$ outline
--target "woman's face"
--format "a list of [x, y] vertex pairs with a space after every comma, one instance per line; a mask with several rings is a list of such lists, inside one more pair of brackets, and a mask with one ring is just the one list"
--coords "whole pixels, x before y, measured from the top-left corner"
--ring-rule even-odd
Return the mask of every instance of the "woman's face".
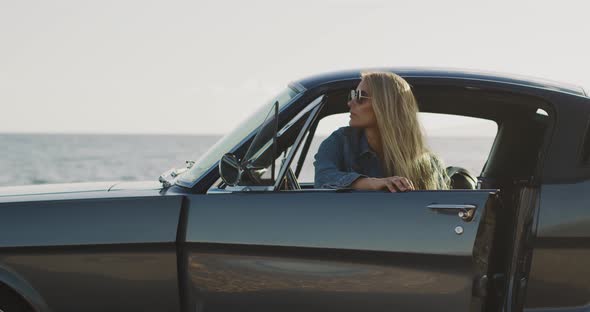
[[374, 111], [373, 110], [371, 95], [368, 91], [368, 89], [364, 80], [361, 81], [356, 90], [361, 92], [361, 96], [360, 99], [353, 99], [349, 100], [348, 105], [350, 109], [350, 117], [349, 126], [356, 128], [366, 128], [377, 127], [377, 123]]

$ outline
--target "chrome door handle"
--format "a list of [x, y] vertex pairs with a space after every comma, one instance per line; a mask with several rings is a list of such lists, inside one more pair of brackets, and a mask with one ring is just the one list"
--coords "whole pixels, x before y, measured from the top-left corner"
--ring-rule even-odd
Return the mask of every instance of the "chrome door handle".
[[454, 214], [457, 213], [458, 217], [467, 222], [472, 220], [473, 218], [476, 207], [476, 205], [468, 204], [431, 204], [426, 207], [439, 213], [450, 213]]

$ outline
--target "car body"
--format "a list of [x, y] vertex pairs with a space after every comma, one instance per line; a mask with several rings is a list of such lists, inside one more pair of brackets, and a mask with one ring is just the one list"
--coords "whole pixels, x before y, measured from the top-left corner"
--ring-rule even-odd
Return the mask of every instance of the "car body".
[[[324, 117], [346, 111], [346, 93], [360, 82], [360, 69], [323, 74], [297, 81], [188, 168], [169, 171], [158, 181], [113, 183], [109, 182], [11, 187], [0, 188], [0, 310], [9, 311], [272, 311], [390, 311], [498, 311], [580, 311], [590, 309], [590, 243], [590, 137], [589, 133], [590, 99], [582, 89], [558, 83], [506, 75], [458, 70], [410, 68], [385, 68], [404, 77], [411, 84], [422, 111], [490, 119], [498, 124], [498, 132], [476, 188], [396, 193], [313, 189], [313, 185], [296, 182], [305, 156], [317, 124]], [[226, 169], [237, 170], [220, 177]]]

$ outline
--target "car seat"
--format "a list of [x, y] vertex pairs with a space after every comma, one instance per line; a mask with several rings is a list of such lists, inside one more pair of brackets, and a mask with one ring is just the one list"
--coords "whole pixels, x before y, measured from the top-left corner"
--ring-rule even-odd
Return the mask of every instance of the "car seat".
[[468, 172], [465, 168], [454, 166], [450, 166], [445, 169], [450, 180], [450, 189], [477, 189], [477, 179]]

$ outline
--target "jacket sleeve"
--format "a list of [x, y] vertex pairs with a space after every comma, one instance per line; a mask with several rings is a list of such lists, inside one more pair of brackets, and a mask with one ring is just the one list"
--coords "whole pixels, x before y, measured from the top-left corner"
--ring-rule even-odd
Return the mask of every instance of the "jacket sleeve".
[[347, 172], [342, 155], [343, 152], [350, 152], [348, 151], [343, 151], [344, 137], [338, 131], [335, 132], [322, 142], [315, 157], [314, 165], [315, 171], [314, 188], [320, 188], [337, 189], [350, 187], [351, 184], [360, 177], [367, 177], [363, 175], [355, 172]]

